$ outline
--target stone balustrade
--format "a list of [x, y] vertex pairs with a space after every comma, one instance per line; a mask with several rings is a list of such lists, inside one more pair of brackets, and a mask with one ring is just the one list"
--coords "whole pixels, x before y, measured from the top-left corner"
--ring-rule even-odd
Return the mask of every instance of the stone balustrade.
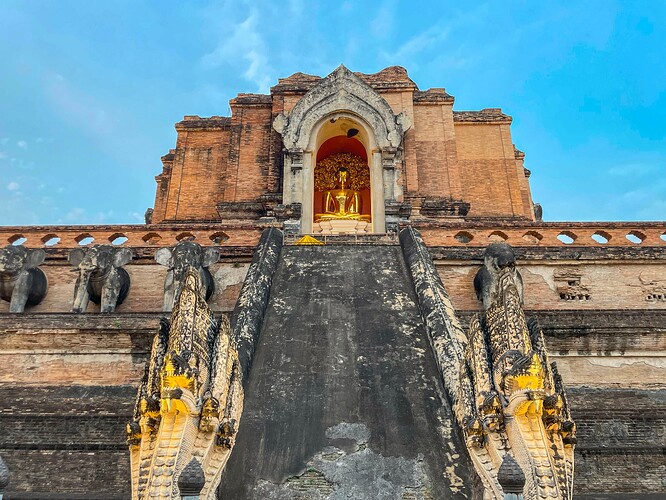
[[617, 246], [666, 246], [666, 222], [648, 222], [568, 223], [551, 222], [536, 224], [487, 224], [471, 223], [451, 225], [432, 225], [422, 226], [415, 224], [428, 246], [467, 246], [484, 247], [493, 242], [505, 242], [516, 247], [526, 246], [555, 247], [579, 246], [590, 247]]
[[250, 225], [194, 224], [174, 225], [142, 225], [52, 226], [26, 226], [0, 227], [0, 247], [8, 244], [21, 245], [31, 248], [43, 247], [64, 248], [73, 248], [98, 244], [109, 244], [133, 247], [165, 247], [174, 245], [181, 241], [194, 241], [203, 246], [211, 246], [215, 245], [253, 247], [258, 243], [261, 232], [265, 225]]
[[[601, 247], [606, 246], [666, 246], [666, 222], [610, 222], [568, 223], [550, 222], [537, 224], [508, 222], [504, 223], [490, 222], [415, 222], [414, 226], [419, 230], [428, 246], [484, 247], [493, 242], [505, 242], [515, 246], [563, 247], [570, 246]], [[183, 240], [195, 241], [204, 246], [220, 245], [227, 247], [254, 247], [258, 242], [262, 230], [270, 224], [248, 223], [241, 225], [191, 223], [193, 224], [151, 225], [62, 226], [17, 226], [0, 228], [0, 246], [21, 244], [30, 248], [72, 248], [96, 244], [110, 244], [134, 247], [160, 247], [171, 246]], [[378, 235], [368, 235], [365, 239], [358, 236], [354, 239], [375, 240]], [[287, 244], [297, 241], [299, 236], [291, 239]], [[343, 235], [337, 239], [348, 240]], [[313, 235], [321, 240], [322, 235]]]

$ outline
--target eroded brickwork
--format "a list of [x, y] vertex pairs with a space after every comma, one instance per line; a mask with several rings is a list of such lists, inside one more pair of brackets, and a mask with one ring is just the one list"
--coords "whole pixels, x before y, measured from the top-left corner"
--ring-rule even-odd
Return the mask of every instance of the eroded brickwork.
[[[231, 101], [232, 117], [186, 117], [176, 125], [178, 136], [175, 147], [163, 157], [151, 222], [145, 225], [17, 227], [0, 228], [0, 246], [17, 244], [44, 249], [47, 257], [41, 267], [48, 279], [48, 292], [42, 301], [19, 314], [9, 314], [9, 302], [0, 300], [0, 454], [14, 473], [7, 498], [129, 498], [129, 459], [123, 433], [153, 337], [163, 313], [166, 267], [155, 262], [155, 251], [187, 240], [220, 250], [220, 260], [209, 267], [216, 288], [208, 303], [216, 315], [232, 312], [263, 229], [284, 226], [278, 212], [285, 175], [282, 137], [272, 126], [279, 114], [288, 114], [323, 78], [297, 73], [278, 82], [269, 95], [241, 94]], [[412, 225], [420, 231], [464, 326], [480, 307], [472, 282], [482, 263], [484, 249], [492, 242], [506, 242], [513, 246], [524, 285], [525, 312], [540, 321], [552, 359], [557, 362], [569, 394], [574, 419], [579, 426], [575, 489], [579, 498], [600, 498], [609, 492], [632, 499], [665, 493], [666, 458], [666, 225], [662, 223], [544, 223], [535, 219], [524, 154], [512, 145], [509, 117], [496, 108], [474, 111], [454, 111], [454, 98], [443, 89], [419, 90], [403, 68], [391, 67], [373, 75], [353, 74], [383, 98], [393, 112], [409, 122], [394, 164], [405, 214], [399, 225]], [[83, 314], [72, 313], [77, 273], [67, 259], [70, 250], [95, 244], [110, 244], [131, 249], [134, 258], [124, 266], [132, 282], [128, 296], [112, 313], [100, 314], [98, 305], [90, 303]], [[313, 472], [292, 476], [295, 490], [329, 491], [326, 481]], [[394, 239], [382, 233], [359, 242], [352, 237], [345, 244], [391, 245]], [[285, 241], [289, 244], [301, 237], [291, 234]]]
[[[454, 98], [442, 89], [419, 90], [403, 68], [391, 67], [374, 74], [354, 74], [386, 100], [395, 114], [404, 114], [412, 125], [405, 133], [401, 147], [401, 185], [408, 201], [424, 198], [461, 200], [470, 204], [469, 217], [516, 217], [534, 221], [529, 187], [523, 167], [523, 157], [516, 158], [510, 131], [511, 118], [495, 108], [478, 111], [453, 111]], [[152, 222], [223, 220], [240, 217], [258, 219], [267, 214], [265, 198], [279, 200], [281, 196], [281, 171], [283, 156], [279, 137], [273, 129], [273, 120], [281, 113], [288, 113], [307, 92], [322, 81], [321, 77], [297, 73], [278, 82], [269, 95], [241, 94], [230, 101], [231, 117], [209, 117], [188, 116], [175, 126], [178, 133], [176, 148], [163, 158], [163, 172], [156, 178], [158, 185]]]

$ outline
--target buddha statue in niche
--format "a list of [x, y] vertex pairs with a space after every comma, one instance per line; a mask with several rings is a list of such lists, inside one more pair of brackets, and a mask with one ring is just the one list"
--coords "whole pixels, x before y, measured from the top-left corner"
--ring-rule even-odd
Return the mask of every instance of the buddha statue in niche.
[[315, 222], [340, 219], [370, 221], [370, 215], [361, 215], [361, 197], [358, 191], [347, 188], [349, 172], [346, 168], [342, 167], [336, 172], [337, 183], [335, 188], [324, 192], [323, 209], [323, 213], [315, 214]]

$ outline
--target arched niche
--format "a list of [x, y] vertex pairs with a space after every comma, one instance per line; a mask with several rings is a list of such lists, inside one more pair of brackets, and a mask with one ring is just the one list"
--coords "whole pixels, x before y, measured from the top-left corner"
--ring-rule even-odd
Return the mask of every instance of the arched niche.
[[[327, 232], [326, 227], [331, 223], [317, 223], [317, 215], [325, 211], [326, 190], [334, 187], [318, 187], [317, 178], [330, 180], [332, 169], [324, 167], [324, 163], [342, 155], [351, 155], [355, 165], [347, 162], [333, 164], [349, 169], [348, 187], [357, 191], [360, 204], [359, 214], [370, 221], [359, 221], [355, 226], [353, 221], [349, 221], [358, 232], [374, 232], [372, 223], [377, 208], [372, 204], [378, 192], [381, 201], [382, 186], [381, 171], [373, 172], [369, 161], [376, 146], [374, 139], [369, 132], [368, 125], [349, 113], [341, 112], [326, 117], [314, 126], [311, 136], [314, 142], [309, 147], [314, 153], [314, 166], [312, 170], [313, 194], [313, 232]], [[350, 230], [349, 226], [344, 229], [338, 227], [346, 232]]]
[[386, 232], [385, 203], [403, 195], [398, 177], [403, 134], [412, 125], [404, 114], [395, 115], [386, 100], [359, 78], [344, 67], [340, 67], [307, 92], [287, 115], [279, 114], [272, 125], [282, 137], [284, 146], [283, 204], [301, 203], [300, 229], [302, 233], [311, 233], [313, 229], [314, 173], [318, 148], [337, 133], [335, 127], [329, 126], [337, 123], [353, 123], [359, 131], [359, 140], [363, 142], [367, 155], [371, 179], [372, 233], [382, 233]]

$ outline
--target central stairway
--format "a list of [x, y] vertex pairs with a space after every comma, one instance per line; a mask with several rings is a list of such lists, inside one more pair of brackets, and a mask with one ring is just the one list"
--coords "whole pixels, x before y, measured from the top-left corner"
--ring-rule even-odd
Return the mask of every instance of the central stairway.
[[399, 245], [286, 246], [282, 249], [249, 378], [237, 441], [219, 487], [219, 499], [415, 499], [472, 498], [470, 484], [475, 476], [453, 418], [420, 313], [410, 276]]

